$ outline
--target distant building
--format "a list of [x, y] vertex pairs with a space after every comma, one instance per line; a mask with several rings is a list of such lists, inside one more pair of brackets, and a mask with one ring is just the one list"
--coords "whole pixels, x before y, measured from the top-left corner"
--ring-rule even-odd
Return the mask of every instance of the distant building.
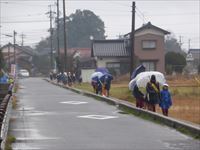
[[191, 54], [194, 59], [195, 60], [196, 60], [200, 61], [200, 49], [189, 49], [188, 54]]
[[[151, 71], [159, 71], [163, 73], [165, 72], [165, 58], [164, 43], [164, 39], [166, 34], [169, 34], [169, 32], [153, 25], [149, 22], [136, 30], [135, 33], [135, 49], [134, 53], [136, 57], [137, 60], [134, 61], [138, 63], [137, 65], [142, 64], [146, 67], [146, 70]], [[130, 40], [129, 42], [130, 33], [124, 36], [124, 39], [116, 40], [94, 40], [92, 44], [92, 57], [96, 58], [96, 63], [97, 67], [105, 67], [117, 73], [115, 74], [121, 74], [129, 72], [130, 56]]]
[[190, 74], [194, 74], [198, 73], [198, 68], [200, 64], [200, 49], [189, 49], [186, 59], [187, 63], [187, 67], [186, 67], [188, 71]]
[[[75, 56], [78, 56], [79, 58], [80, 64], [79, 62], [79, 66], [82, 70], [82, 68], [87, 69], [95, 68], [96, 66], [95, 67], [95, 62], [94, 58], [91, 57], [91, 48], [69, 48], [71, 49], [67, 49], [67, 56], [73, 58], [73, 60], [75, 60]], [[64, 55], [64, 49], [62, 49], [64, 48], [60, 49], [60, 52], [63, 57]]]
[[[25, 46], [20, 46], [16, 44], [15, 46], [16, 62], [18, 68], [21, 69], [26, 69], [30, 71], [31, 72], [32, 67], [33, 69], [33, 65], [32, 61], [33, 57], [35, 54], [35, 53], [31, 47]], [[9, 65], [14, 63], [14, 45], [10, 43], [7, 43], [9, 44], [3, 46], [2, 48], [1, 46], [1, 50], [2, 52], [7, 65], [8, 65], [9, 68]]]
[[123, 74], [129, 72], [130, 60], [129, 58], [130, 56], [130, 51], [127, 46], [126, 40], [122, 39], [123, 40], [93, 40], [92, 43], [92, 54], [91, 56], [95, 58], [97, 67], [105, 67], [114, 75], [118, 75]]

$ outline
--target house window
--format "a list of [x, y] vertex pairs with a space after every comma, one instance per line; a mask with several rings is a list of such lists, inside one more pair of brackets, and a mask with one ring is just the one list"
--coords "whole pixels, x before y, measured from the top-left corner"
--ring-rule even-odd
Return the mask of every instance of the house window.
[[120, 74], [120, 63], [118, 62], [108, 62], [110, 63], [106, 63], [106, 66], [111, 74], [115, 76], [121, 75]]
[[120, 68], [120, 63], [107, 63], [107, 68]]
[[142, 43], [142, 48], [145, 49], [155, 49], [156, 47], [156, 41], [154, 40], [143, 40]]
[[146, 61], [142, 63], [146, 69], [146, 71], [155, 71], [156, 70], [156, 66], [155, 62], [151, 61]]

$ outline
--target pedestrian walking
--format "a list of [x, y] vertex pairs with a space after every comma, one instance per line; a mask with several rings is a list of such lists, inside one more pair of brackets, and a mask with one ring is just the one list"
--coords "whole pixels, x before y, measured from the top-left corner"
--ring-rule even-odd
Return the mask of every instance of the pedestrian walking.
[[146, 88], [146, 92], [147, 92], [146, 97], [146, 101], [148, 104], [147, 103], [148, 107], [148, 110], [155, 112], [156, 112], [156, 104], [159, 104], [160, 98], [160, 91], [159, 84], [156, 80], [156, 76], [154, 75], [152, 75], [150, 79], [150, 82], [147, 83]]
[[51, 72], [50, 71], [49, 76], [49, 77], [52, 82], [53, 78], [53, 73]]
[[9, 87], [8, 88], [8, 92], [9, 96], [12, 96], [12, 92], [14, 84], [14, 81], [11, 81]]
[[161, 107], [163, 115], [168, 116], [168, 111], [169, 109], [172, 105], [171, 95], [168, 89], [169, 85], [168, 87], [168, 84], [164, 84], [163, 87], [163, 88], [160, 94], [161, 96], [161, 98], [159, 106]]
[[102, 95], [102, 85], [103, 85], [101, 81], [99, 80], [101, 79], [98, 79], [96, 85], [96, 94]]
[[105, 96], [109, 97], [110, 95], [111, 81], [112, 79], [113, 81], [113, 76], [112, 78], [110, 77], [109, 79], [109, 76], [106, 76], [104, 80], [104, 84]]
[[139, 89], [137, 85], [135, 85], [133, 90], [133, 94], [136, 99], [136, 107], [140, 108], [144, 108], [144, 95]]
[[73, 73], [72, 78], [72, 83], [75, 84], [76, 82], [76, 77], [75, 73]]
[[81, 85], [82, 81], [82, 76], [80, 75], [78, 79], [79, 85]]
[[72, 84], [72, 77], [71, 72], [68, 72], [68, 76], [67, 74], [68, 80], [68, 86], [70, 86], [71, 88]]

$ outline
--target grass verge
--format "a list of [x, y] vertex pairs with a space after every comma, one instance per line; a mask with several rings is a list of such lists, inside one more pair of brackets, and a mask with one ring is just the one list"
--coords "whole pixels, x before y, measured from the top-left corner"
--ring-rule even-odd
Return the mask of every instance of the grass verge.
[[[200, 87], [188, 86], [183, 86], [181, 87], [170, 87], [170, 90], [172, 95], [173, 105], [169, 110], [169, 116], [174, 118], [191, 122], [196, 124], [200, 124]], [[115, 97], [115, 98], [131, 102], [131, 103], [135, 103], [135, 100], [131, 92], [128, 88], [128, 83], [113, 83], [111, 88], [110, 95], [111, 97]], [[93, 92], [92, 86], [88, 83], [84, 83], [81, 85], [76, 85], [73, 87], [83, 90]], [[161, 109], [157, 106], [157, 108], [156, 112], [163, 114], [162, 113]]]
[[10, 135], [8, 135], [6, 140], [5, 149], [6, 150], [12, 150], [12, 142], [13, 144], [16, 140], [16, 138], [14, 136]]
[[17, 97], [13, 95], [12, 98], [12, 108], [15, 109], [17, 108]]

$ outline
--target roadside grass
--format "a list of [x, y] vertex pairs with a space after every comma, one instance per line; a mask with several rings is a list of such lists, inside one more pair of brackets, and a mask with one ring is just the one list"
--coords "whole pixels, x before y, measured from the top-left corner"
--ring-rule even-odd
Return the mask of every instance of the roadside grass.
[[15, 109], [17, 108], [17, 98], [14, 94], [12, 97], [12, 108]]
[[[175, 118], [182, 120], [187, 121], [198, 124], [200, 124], [200, 87], [198, 86], [172, 86], [174, 85], [170, 86], [170, 91], [172, 95], [173, 105], [170, 109], [169, 112], [169, 116]], [[128, 82], [124, 82], [124, 80], [122, 83], [118, 82], [117, 83], [113, 83], [111, 88], [110, 95], [112, 97], [127, 101], [134, 103], [135, 103], [135, 99], [132, 95], [131, 92], [128, 88]], [[76, 85], [73, 87], [80, 89], [88, 91], [93, 92], [92, 86], [88, 83], [84, 83], [81, 85]], [[156, 109], [158, 113], [162, 113], [160, 108], [157, 105], [157, 109]]]
[[16, 93], [17, 93], [18, 89], [19, 89], [19, 85], [16, 83], [14, 86], [13, 92]]
[[6, 150], [12, 150], [12, 142], [13, 144], [16, 140], [16, 138], [14, 136], [10, 135], [8, 135], [6, 140], [5, 149]]

